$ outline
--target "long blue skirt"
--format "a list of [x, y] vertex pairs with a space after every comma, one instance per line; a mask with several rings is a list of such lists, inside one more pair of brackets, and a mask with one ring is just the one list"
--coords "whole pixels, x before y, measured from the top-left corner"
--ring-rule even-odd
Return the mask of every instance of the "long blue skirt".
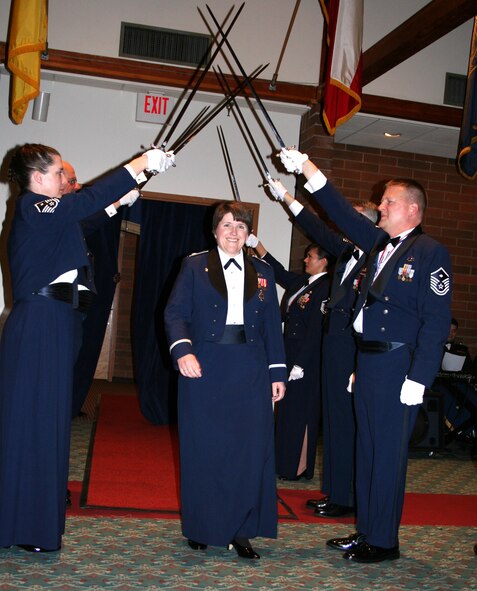
[[181, 467], [181, 498], [182, 530], [185, 537], [208, 545], [224, 546], [237, 537], [253, 538], [258, 536], [277, 538], [277, 501], [274, 456], [274, 424], [268, 366], [264, 349], [243, 344], [237, 345], [220, 345], [206, 342], [197, 353], [202, 369], [202, 378], [191, 379], [180, 376], [179, 385], [178, 413]]
[[0, 347], [0, 546], [29, 544], [52, 550], [60, 547], [65, 525], [66, 495], [68, 472], [71, 417], [72, 372], [78, 333], [81, 329], [81, 315], [68, 304], [38, 296], [32, 296], [27, 300], [16, 303], [5, 324]]

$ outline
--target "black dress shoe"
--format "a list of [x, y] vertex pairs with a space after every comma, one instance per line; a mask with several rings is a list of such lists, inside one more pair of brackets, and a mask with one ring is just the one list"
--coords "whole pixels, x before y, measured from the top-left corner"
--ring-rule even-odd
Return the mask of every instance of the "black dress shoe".
[[321, 499], [308, 499], [306, 502], [306, 506], [313, 509], [320, 508], [324, 506], [329, 503], [330, 499], [330, 496], [326, 496]]
[[296, 475], [292, 477], [287, 477], [282, 475], [278, 475], [278, 479], [284, 481], [298, 481], [303, 477], [305, 476], [305, 472], [303, 472], [299, 475]]
[[66, 499], [66, 506], [69, 507], [72, 505], [71, 496], [71, 492], [68, 488], [67, 490]]
[[208, 545], [200, 543], [190, 539], [188, 539], [188, 544], [192, 549], [197, 550], [206, 550]]
[[315, 515], [319, 517], [333, 518], [340, 517], [348, 516], [354, 514], [354, 508], [340, 505], [329, 502], [329, 503], [321, 507], [317, 507], [314, 512]]
[[374, 563], [389, 560], [394, 560], [400, 558], [400, 552], [398, 546], [391, 548], [384, 548], [371, 545], [365, 542], [364, 542], [353, 548], [347, 551], [343, 556], [345, 559], [361, 563]]
[[55, 552], [60, 550], [60, 547], [53, 549], [47, 549], [27, 544], [17, 544], [17, 547], [29, 552], [41, 553], [50, 552]]
[[260, 555], [254, 551], [247, 539], [246, 544], [240, 543], [236, 540], [233, 540], [229, 546], [232, 546], [236, 551], [239, 557], [247, 559], [260, 559]]
[[476, 554], [477, 556], [477, 542], [474, 546], [474, 554]]
[[328, 540], [326, 543], [327, 546], [336, 549], [346, 551], [350, 550], [364, 542], [366, 537], [364, 534], [356, 533], [344, 538], [336, 538]]

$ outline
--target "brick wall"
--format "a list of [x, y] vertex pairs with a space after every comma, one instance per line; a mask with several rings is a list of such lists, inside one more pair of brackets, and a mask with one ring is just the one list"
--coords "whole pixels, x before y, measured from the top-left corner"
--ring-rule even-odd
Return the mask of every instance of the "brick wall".
[[[300, 150], [306, 153], [350, 200], [370, 199], [378, 204], [382, 193], [383, 183], [393, 177], [410, 177], [420, 182], [428, 192], [428, 207], [423, 226], [426, 232], [444, 244], [449, 250], [452, 258], [454, 282], [452, 314], [459, 320], [458, 338], [468, 346], [473, 357], [477, 354], [477, 183], [464, 179], [457, 171], [454, 160], [424, 155], [338, 144], [325, 132], [321, 123], [319, 110], [315, 109], [306, 114], [302, 120]], [[294, 227], [289, 268], [302, 271], [303, 250], [309, 240]], [[298, 179], [296, 198], [303, 203], [307, 202], [306, 193], [301, 188]]]

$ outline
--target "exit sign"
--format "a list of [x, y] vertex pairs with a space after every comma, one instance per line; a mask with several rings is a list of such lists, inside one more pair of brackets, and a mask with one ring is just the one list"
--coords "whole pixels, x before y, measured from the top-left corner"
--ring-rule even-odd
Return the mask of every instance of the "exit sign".
[[136, 121], [156, 123], [164, 123], [170, 114], [174, 106], [174, 99], [163, 94], [139, 93], [137, 95], [136, 117]]

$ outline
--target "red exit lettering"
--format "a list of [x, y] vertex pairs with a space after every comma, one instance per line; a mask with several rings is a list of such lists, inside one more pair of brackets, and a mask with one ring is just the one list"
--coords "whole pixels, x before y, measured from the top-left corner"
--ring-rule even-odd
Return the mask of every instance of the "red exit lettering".
[[170, 97], [157, 96], [153, 95], [146, 95], [144, 101], [144, 112], [153, 114], [164, 115], [167, 113], [167, 105]]

